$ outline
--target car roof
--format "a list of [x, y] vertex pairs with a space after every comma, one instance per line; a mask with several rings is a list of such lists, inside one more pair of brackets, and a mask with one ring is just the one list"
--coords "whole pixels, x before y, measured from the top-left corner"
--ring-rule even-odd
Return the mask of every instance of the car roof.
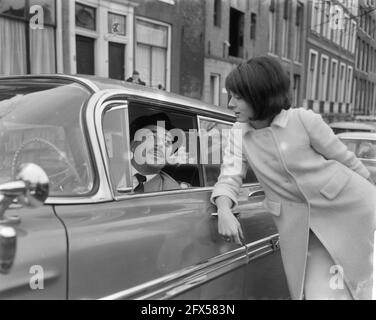
[[62, 80], [69, 81], [81, 84], [94, 93], [104, 90], [114, 89], [123, 90], [126, 94], [140, 96], [151, 99], [157, 99], [161, 101], [179, 104], [183, 104], [195, 109], [202, 110], [208, 112], [223, 114], [229, 117], [235, 118], [234, 113], [228, 109], [211, 105], [200, 100], [190, 98], [161, 90], [135, 84], [120, 80], [116, 80], [103, 77], [86, 75], [49, 74], [43, 75], [34, 75], [12, 76], [0, 77], [0, 81], [5, 80], [28, 80], [32, 81], [53, 80]]
[[343, 121], [345, 122], [334, 122], [329, 124], [330, 127], [333, 128], [342, 129], [361, 130], [367, 130], [376, 131], [376, 125], [373, 125], [369, 123], [357, 122], [349, 122]]
[[355, 132], [348, 132], [337, 134], [338, 137], [342, 139], [357, 139], [362, 140], [360, 139], [369, 140], [376, 140], [376, 133], [370, 132], [359, 132], [353, 131]]

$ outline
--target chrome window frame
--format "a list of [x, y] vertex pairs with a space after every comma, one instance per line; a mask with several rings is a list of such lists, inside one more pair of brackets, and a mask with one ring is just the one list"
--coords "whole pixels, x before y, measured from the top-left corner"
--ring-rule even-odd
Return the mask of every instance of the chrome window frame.
[[[371, 141], [375, 143], [376, 145], [376, 140], [371, 138], [361, 138], [353, 137], [349, 136], [344, 138], [340, 137], [339, 138], [343, 143], [343, 140], [348, 140], [353, 141], [355, 140], [360, 142], [363, 141]], [[359, 157], [355, 154], [355, 155], [358, 159], [371, 162], [375, 162], [376, 164], [376, 159], [361, 158]], [[357, 143], [357, 149], [359, 146], [359, 144], [358, 145]]]
[[[197, 117], [197, 126], [199, 131], [200, 145], [200, 161], [202, 162], [203, 158], [202, 160], [201, 143], [202, 139], [201, 130], [201, 125], [200, 127], [201, 121], [210, 121], [218, 123], [223, 123], [221, 124], [230, 125], [232, 128], [234, 124], [234, 123], [227, 121], [199, 115]], [[204, 181], [205, 187], [210, 187], [208, 186], [207, 185], [207, 179], [206, 172], [204, 166], [204, 164], [201, 164], [203, 177]], [[211, 187], [214, 188], [214, 187], [215, 186]]]
[[[103, 133], [103, 128], [98, 129], [98, 138], [100, 141], [101, 149], [102, 153], [103, 161], [111, 192], [112, 198], [116, 201], [120, 201], [128, 199], [151, 197], [154, 197], [168, 194], [170, 195], [179, 194], [194, 193], [213, 190], [213, 187], [196, 187], [187, 189], [173, 190], [160, 191], [140, 194], [131, 193], [133, 188], [129, 187], [124, 189], [125, 194], [119, 195], [113, 190], [111, 182], [110, 173], [109, 163], [107, 157], [105, 143], [105, 139]], [[116, 92], [113, 91], [105, 93], [109, 95], [107, 99], [121, 95], [122, 96], [126, 95], [128, 97], [122, 102], [126, 102], [128, 112], [126, 124], [127, 124], [127, 145], [126, 147], [129, 152], [130, 148], [129, 123], [129, 97], [138, 97], [135, 95], [130, 95], [124, 92], [119, 90], [115, 90]], [[128, 159], [128, 171], [129, 175], [127, 178], [127, 183], [130, 183], [131, 171], [131, 161], [132, 160]], [[107, 101], [107, 106], [112, 103], [122, 101], [117, 99]], [[169, 103], [169, 101], [165, 101], [157, 100], [159, 101]], [[96, 127], [101, 128], [101, 124]], [[181, 101], [180, 103], [175, 104], [182, 105]], [[104, 108], [101, 108], [102, 112], [104, 111]], [[99, 117], [98, 113], [95, 117]], [[193, 117], [197, 119], [197, 116], [193, 116]], [[100, 120], [97, 118], [97, 122]]]
[[[102, 152], [104, 166], [109, 184], [109, 186], [113, 199], [117, 200], [122, 197], [117, 196], [117, 192], [114, 190], [111, 179], [111, 170], [107, 152], [106, 142], [103, 129], [103, 119], [107, 111], [116, 109], [117, 110], [121, 109], [125, 110], [125, 119], [124, 119], [126, 127], [125, 134], [125, 139], [126, 143], [125, 148], [126, 152], [130, 152], [130, 144], [129, 125], [128, 100], [111, 100], [103, 103], [96, 109], [95, 118], [99, 144]], [[127, 162], [125, 162], [126, 170], [126, 185], [129, 186], [131, 179], [131, 164], [130, 160]], [[132, 187], [126, 187], [123, 192], [128, 192], [132, 191]], [[110, 106], [115, 104], [114, 108], [109, 108]]]
[[[203, 116], [198, 115], [197, 118], [197, 124], [200, 131], [200, 121], [203, 120], [216, 122], [225, 124], [229, 124], [232, 126], [233, 126], [235, 122], [231, 122], [219, 119]], [[251, 182], [249, 183], [244, 183], [243, 182], [242, 187], [251, 187], [260, 185], [259, 182]], [[206, 184], [206, 173], [203, 167], [203, 171], [204, 181]], [[213, 187], [208, 187], [208, 186], [204, 188], [209, 188], [214, 189], [214, 185]], [[201, 138], [201, 133], [200, 135], [200, 140]], [[201, 156], [201, 153], [200, 154]]]

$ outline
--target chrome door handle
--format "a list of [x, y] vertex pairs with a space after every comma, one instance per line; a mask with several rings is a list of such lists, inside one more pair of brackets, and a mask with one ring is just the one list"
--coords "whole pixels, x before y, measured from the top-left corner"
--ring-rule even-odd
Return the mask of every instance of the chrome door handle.
[[248, 198], [250, 198], [258, 196], [265, 196], [265, 194], [264, 190], [260, 187], [251, 187], [250, 189], [250, 193], [248, 194]]

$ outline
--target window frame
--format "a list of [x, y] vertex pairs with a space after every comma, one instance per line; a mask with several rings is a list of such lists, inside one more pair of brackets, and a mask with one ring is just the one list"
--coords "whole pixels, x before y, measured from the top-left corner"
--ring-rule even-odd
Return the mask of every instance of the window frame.
[[[30, 27], [30, 18], [34, 16], [34, 15], [30, 13], [30, 9], [32, 6], [29, 1], [25, 1], [25, 17], [19, 17], [0, 13], [0, 18], [8, 19], [13, 21], [22, 22], [25, 28], [25, 36], [26, 50], [25, 54], [26, 58], [26, 74], [32, 74], [31, 71], [32, 60], [31, 57], [31, 46], [30, 39], [31, 41], [30, 33], [32, 29]], [[44, 23], [44, 27], [45, 26], [53, 28], [54, 34], [54, 44], [55, 50], [54, 54], [55, 66], [55, 73], [57, 73], [59, 68], [59, 62], [58, 55], [59, 57], [58, 48], [60, 46], [59, 39], [59, 18], [58, 13], [59, 9], [58, 6], [60, 6], [59, 0], [54, 0], [54, 23]]]
[[[200, 123], [202, 120], [205, 121], [210, 121], [220, 123], [227, 125], [233, 126], [235, 122], [227, 121], [219, 118], [215, 118], [199, 115], [197, 115], [197, 125], [199, 129], [201, 128]], [[202, 170], [203, 180], [204, 180], [205, 188], [209, 188], [214, 189], [214, 186], [207, 186], [207, 182], [206, 173], [204, 169], [204, 165], [201, 163], [200, 164], [200, 166]], [[258, 182], [251, 182], [249, 183], [242, 183], [242, 188], [247, 187], [257, 186], [261, 184]], [[201, 141], [202, 137], [200, 132], [199, 133], [200, 140], [199, 147], [201, 147]], [[200, 155], [200, 161], [202, 163], [201, 153]], [[251, 167], [252, 171], [254, 170]]]
[[[112, 198], [116, 201], [121, 201], [127, 199], [131, 199], [135, 198], [161, 196], [167, 194], [176, 194], [197, 192], [214, 189], [211, 187], [206, 187], [203, 178], [203, 169], [200, 163], [197, 165], [199, 174], [200, 186], [184, 189], [159, 191], [147, 193], [136, 194], [131, 192], [133, 188], [127, 186], [124, 190], [124, 194], [117, 193], [113, 188], [111, 179], [109, 162], [106, 153], [106, 144], [103, 129], [101, 126], [98, 130], [98, 139], [101, 146], [102, 154], [109, 187], [111, 191]], [[125, 147], [126, 152], [130, 152], [129, 111], [129, 107], [132, 102], [141, 103], [145, 104], [145, 107], [149, 106], [162, 112], [172, 111], [192, 117], [193, 123], [196, 127], [198, 124], [197, 119], [197, 115], [189, 111], [185, 111], [186, 109], [183, 104], [177, 104], [146, 98], [136, 96], [124, 95], [115, 97], [113, 96], [102, 104], [101, 109], [101, 119], [103, 116], [107, 105], [122, 102], [127, 107], [126, 120], [127, 144]], [[126, 179], [128, 185], [131, 180], [131, 160], [129, 159], [124, 163], [128, 164], [127, 176]], [[198, 152], [198, 161], [201, 157], [199, 150], [200, 150], [200, 140], [197, 144]]]
[[[165, 79], [165, 85], [166, 91], [171, 91], [171, 64], [172, 58], [171, 54], [172, 48], [172, 25], [148, 18], [143, 17], [139, 16], [135, 16], [134, 21], [135, 19], [134, 36], [134, 69], [137, 69], [136, 66], [137, 55], [136, 54], [138, 45], [147, 46], [151, 51], [155, 48], [161, 48], [166, 50], [166, 56]], [[160, 26], [167, 28], [167, 47], [160, 47], [155, 45], [151, 45], [150, 43], [139, 42], [137, 38], [137, 21], [145, 22], [148, 23]], [[141, 79], [143, 79], [142, 76], [141, 74]], [[152, 77], [152, 74], [149, 75]]]

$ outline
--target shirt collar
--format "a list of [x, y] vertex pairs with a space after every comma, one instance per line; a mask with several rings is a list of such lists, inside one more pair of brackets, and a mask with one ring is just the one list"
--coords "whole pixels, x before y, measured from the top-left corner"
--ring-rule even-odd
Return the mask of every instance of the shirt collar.
[[[138, 179], [134, 176], [139, 173], [133, 166], [131, 168], [132, 178], [135, 178], [136, 180]], [[142, 175], [146, 177], [146, 182], [147, 182], [154, 178], [157, 174], [152, 174], [148, 175]]]
[[[276, 116], [275, 116], [270, 126], [274, 126], [282, 128], [285, 128], [287, 125], [289, 118], [289, 113], [287, 110], [283, 110]], [[243, 134], [245, 134], [250, 131], [255, 131], [257, 130], [248, 123], [242, 123], [236, 122], [237, 126], [241, 128], [243, 130]]]

